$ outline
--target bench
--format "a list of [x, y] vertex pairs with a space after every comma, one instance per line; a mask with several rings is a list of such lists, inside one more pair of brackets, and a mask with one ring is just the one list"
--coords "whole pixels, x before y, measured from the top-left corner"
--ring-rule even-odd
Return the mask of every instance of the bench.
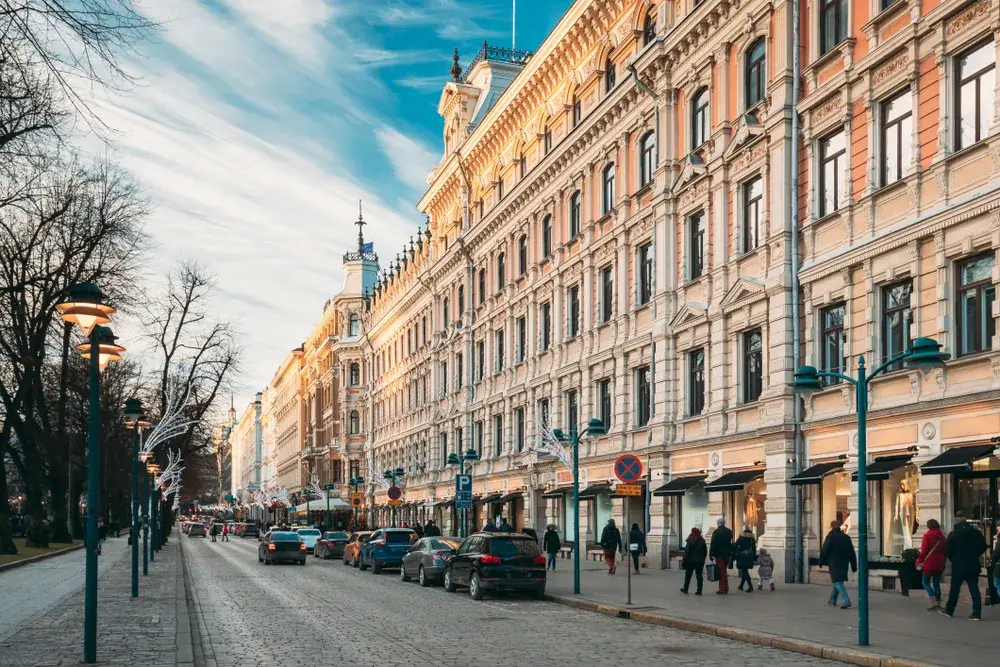
[[560, 547], [559, 553], [561, 558], [571, 558], [573, 551], [573, 544], [565, 545]]
[[595, 549], [588, 549], [587, 554], [587, 560], [601, 561], [604, 557], [604, 550], [601, 548], [597, 548]]

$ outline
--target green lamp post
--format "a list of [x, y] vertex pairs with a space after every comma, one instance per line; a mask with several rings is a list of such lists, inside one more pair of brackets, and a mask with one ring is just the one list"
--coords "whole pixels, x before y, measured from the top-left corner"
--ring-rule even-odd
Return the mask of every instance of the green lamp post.
[[138, 594], [138, 587], [139, 501], [139, 461], [140, 431], [149, 424], [144, 415], [141, 400], [133, 397], [126, 400], [123, 414], [127, 427], [133, 431], [132, 444], [132, 517], [130, 532], [131, 536], [131, 597], [136, 598]]
[[155, 479], [160, 469], [159, 465], [154, 462], [147, 462], [146, 467], [147, 474], [149, 482], [150, 513], [151, 535], [149, 549], [149, 556], [151, 561], [155, 561], [155, 553], [159, 549], [158, 534], [158, 523], [159, 487], [155, 484]]
[[858, 369], [856, 378], [834, 371], [821, 371], [812, 366], [801, 366], [796, 372], [790, 386], [796, 394], [807, 395], [824, 389], [819, 378], [837, 378], [854, 385], [856, 392], [856, 403], [858, 430], [857, 443], [858, 470], [857, 475], [858, 512], [858, 574], [859, 580], [858, 603], [858, 644], [866, 647], [869, 643], [868, 554], [867, 471], [866, 422], [867, 418], [869, 385], [873, 378], [889, 369], [892, 365], [904, 360], [908, 366], [918, 369], [926, 374], [934, 368], [942, 366], [951, 356], [940, 351], [941, 345], [931, 338], [921, 337], [915, 340], [907, 350], [890, 358], [871, 372], [867, 374], [864, 355], [858, 356]]
[[[447, 465], [452, 467], [459, 466], [459, 475], [465, 475], [465, 461], [476, 461], [480, 459], [478, 452], [474, 448], [469, 448], [464, 454], [460, 456], [453, 452], [447, 457]], [[465, 538], [468, 532], [467, 527], [467, 510], [463, 507], [461, 511], [460, 537]]]
[[353, 513], [353, 527], [354, 531], [357, 531], [357, 507], [354, 502], [354, 497], [364, 485], [365, 481], [363, 477], [359, 476], [350, 479], [348, 483], [352, 493], [351, 502]]
[[110, 329], [102, 325], [109, 324], [116, 309], [103, 302], [103, 295], [99, 287], [92, 282], [70, 286], [67, 300], [56, 306], [63, 321], [77, 325], [89, 341], [77, 347], [83, 357], [89, 359], [88, 442], [88, 455], [87, 514], [85, 536], [86, 544], [84, 641], [84, 663], [96, 664], [97, 624], [97, 590], [98, 582], [97, 559], [99, 500], [100, 373], [110, 361], [119, 359], [124, 348], [115, 344], [115, 337]]
[[604, 435], [607, 431], [601, 420], [596, 418], [591, 418], [581, 434], [575, 424], [570, 425], [571, 431], [569, 437], [560, 429], [553, 429], [553, 436], [561, 442], [570, 442], [572, 447], [573, 475], [574, 521], [574, 546], [573, 550], [574, 572], [574, 594], [579, 595], [581, 591], [580, 582], [580, 553], [581, 543], [580, 539], [579, 504], [579, 446], [580, 438], [585, 435], [596, 436]]
[[[397, 485], [397, 480], [401, 480], [405, 474], [404, 470], [400, 467], [393, 469], [388, 469], [383, 473], [383, 477], [393, 486]], [[396, 528], [396, 522], [397, 514], [396, 505], [392, 505], [392, 526]]]

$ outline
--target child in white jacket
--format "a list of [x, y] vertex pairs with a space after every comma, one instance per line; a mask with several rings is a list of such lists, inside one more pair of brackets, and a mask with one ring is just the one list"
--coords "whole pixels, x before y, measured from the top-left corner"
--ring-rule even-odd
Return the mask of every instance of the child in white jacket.
[[774, 561], [765, 548], [761, 548], [758, 554], [758, 558], [756, 564], [758, 568], [759, 584], [757, 588], [758, 591], [762, 590], [765, 585], [769, 585], [771, 591], [775, 591], [775, 586], [773, 578]]

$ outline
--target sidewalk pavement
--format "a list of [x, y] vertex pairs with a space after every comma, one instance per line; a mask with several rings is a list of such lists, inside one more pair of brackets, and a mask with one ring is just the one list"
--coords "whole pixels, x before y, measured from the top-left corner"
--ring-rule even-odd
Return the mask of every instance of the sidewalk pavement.
[[896, 664], [922, 663], [952, 667], [984, 667], [995, 663], [995, 635], [1000, 629], [1000, 612], [986, 606], [981, 623], [969, 621], [970, 605], [961, 603], [952, 619], [925, 610], [930, 605], [924, 591], [912, 591], [910, 597], [878, 591], [870, 592], [870, 647], [857, 647], [857, 589], [849, 589], [855, 607], [845, 610], [827, 605], [830, 587], [812, 584], [779, 584], [775, 593], [765, 590], [747, 594], [735, 589], [740, 580], [730, 572], [730, 595], [716, 595], [717, 583], [705, 581], [704, 596], [694, 596], [696, 582], [692, 581], [688, 596], [681, 593], [683, 571], [643, 569], [640, 575], [632, 574], [632, 605], [626, 605], [626, 565], [620, 561], [616, 576], [608, 576], [603, 563], [581, 562], [581, 596], [573, 596], [572, 560], [559, 558], [556, 573], [549, 573], [546, 593], [556, 601], [615, 615], [661, 624], [670, 619], [678, 621], [670, 624], [685, 629], [683, 621], [691, 622], [689, 629], [701, 632], [724, 627], [733, 629], [717, 633], [732, 638], [781, 647], [780, 638], [795, 640], [785, 647], [805, 653], [828, 646], [821, 656], [860, 664], [891, 665], [890, 657], [909, 659]]
[[[97, 658], [99, 665], [142, 665], [146, 667], [193, 666], [190, 631], [179, 545], [176, 537], [163, 547], [149, 567], [148, 577], [140, 574], [138, 599], [130, 598], [130, 557], [125, 536], [106, 541], [99, 563]], [[52, 667], [81, 664], [83, 656], [84, 587], [83, 552], [61, 557], [74, 560], [60, 563], [60, 558], [26, 566], [0, 576], [0, 609], [13, 609], [24, 602], [23, 595], [30, 590], [32, 606], [31, 614], [18, 614], [18, 623], [0, 635], [0, 667]], [[43, 583], [56, 577], [62, 585], [49, 591]], [[61, 564], [59, 576], [42, 569]], [[6, 577], [16, 577], [19, 581], [8, 581]], [[18, 582], [33, 582], [26, 587]]]

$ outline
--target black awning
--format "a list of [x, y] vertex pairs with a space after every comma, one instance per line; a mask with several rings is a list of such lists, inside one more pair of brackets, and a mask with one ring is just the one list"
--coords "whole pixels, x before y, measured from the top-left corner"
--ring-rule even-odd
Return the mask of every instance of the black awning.
[[815, 464], [790, 479], [790, 483], [796, 486], [814, 484], [819, 484], [826, 475], [842, 470], [845, 464], [844, 460], [835, 461]]
[[[892, 456], [876, 458], [866, 469], [866, 477], [868, 481], [874, 481], [885, 480], [889, 478], [893, 471], [905, 465], [911, 461], [912, 455], [908, 454], [906, 455]], [[858, 480], [858, 471], [854, 471], [851, 477], [852, 481]]]
[[956, 447], [948, 450], [921, 466], [921, 474], [950, 474], [971, 471], [973, 462], [990, 456], [996, 445], [978, 445], [974, 446]]
[[696, 476], [678, 477], [655, 489], [652, 493], [653, 496], [679, 496], [684, 495], [687, 491], [701, 483], [706, 479], [706, 475], [698, 475]]
[[486, 504], [494, 503], [499, 501], [502, 496], [499, 492], [494, 494], [490, 494], [482, 498], [480, 502], [485, 505]]
[[455, 505], [455, 499], [450, 499], [442, 502], [437, 505], [437, 507], [445, 508], [449, 508]]
[[588, 499], [593, 498], [602, 493], [610, 493], [611, 488], [609, 482], [603, 482], [597, 484], [591, 485], [579, 493], [579, 498], [584, 499]]
[[568, 493], [572, 493], [573, 486], [567, 487], [559, 487], [549, 491], [543, 493], [542, 498], [559, 498]]
[[505, 495], [500, 498], [497, 502], [504, 503], [518, 499], [523, 498], [523, 492], [517, 491]]
[[757, 469], [753, 470], [746, 470], [727, 473], [710, 483], [706, 484], [705, 491], [712, 492], [742, 490], [746, 483], [762, 477], [764, 473], [764, 469]]

